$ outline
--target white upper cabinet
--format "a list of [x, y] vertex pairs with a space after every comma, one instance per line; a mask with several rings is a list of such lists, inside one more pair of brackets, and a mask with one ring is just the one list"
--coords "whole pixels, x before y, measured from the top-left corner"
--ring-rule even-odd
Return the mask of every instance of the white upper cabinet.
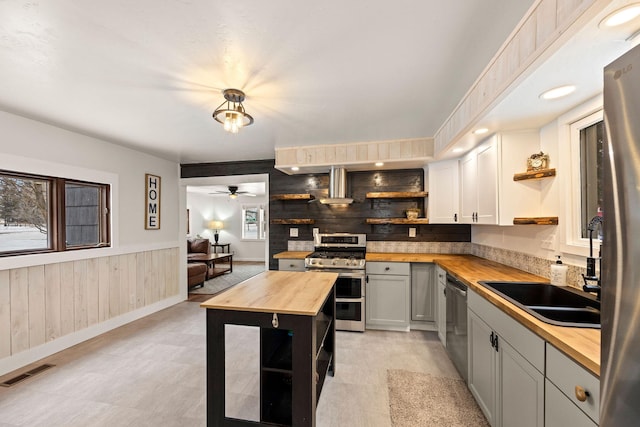
[[455, 223], [459, 222], [459, 164], [458, 160], [450, 160], [446, 161], [430, 163], [428, 171], [429, 177], [429, 196], [428, 200], [429, 206], [428, 212], [429, 222], [441, 224], [446, 223]]
[[541, 199], [539, 183], [524, 183], [514, 181], [513, 174], [526, 171], [526, 161], [529, 156], [539, 151], [539, 136], [537, 131], [494, 134], [460, 160], [460, 219], [462, 223], [512, 225], [514, 217], [535, 217], [539, 215]]
[[497, 178], [500, 166], [498, 162], [500, 145], [500, 139], [499, 135], [495, 135], [471, 152], [461, 160], [461, 185], [460, 192], [461, 222], [475, 224], [498, 224], [498, 182]]

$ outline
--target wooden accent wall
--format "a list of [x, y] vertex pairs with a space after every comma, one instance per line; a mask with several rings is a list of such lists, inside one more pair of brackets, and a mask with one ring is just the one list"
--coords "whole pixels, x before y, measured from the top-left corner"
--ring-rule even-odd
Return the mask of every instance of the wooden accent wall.
[[179, 258], [178, 248], [165, 249], [19, 268], [0, 271], [0, 358], [7, 357], [134, 310], [179, 294], [179, 284], [178, 280]]
[[[403, 217], [406, 208], [420, 208], [422, 217], [428, 204], [426, 199], [366, 199], [366, 192], [424, 191], [424, 169], [369, 171], [347, 172], [347, 195], [354, 199], [353, 205], [343, 206], [321, 205], [316, 199], [328, 196], [329, 174], [310, 174], [288, 175], [274, 168], [274, 160], [246, 162], [233, 162], [181, 165], [181, 178], [269, 173], [269, 195], [307, 193], [314, 196], [316, 200], [270, 200], [268, 220], [302, 218], [313, 219], [315, 224], [299, 225], [269, 224], [269, 245], [270, 269], [277, 269], [277, 260], [272, 259], [275, 253], [286, 251], [288, 240], [311, 241], [313, 228], [319, 228], [319, 232], [337, 232], [366, 233], [368, 241], [455, 242], [471, 242], [471, 225], [453, 224], [402, 225], [370, 225], [365, 223], [366, 218], [395, 217]], [[408, 238], [408, 227], [416, 227], [417, 234], [415, 238]], [[289, 238], [289, 228], [298, 228], [298, 238]]]

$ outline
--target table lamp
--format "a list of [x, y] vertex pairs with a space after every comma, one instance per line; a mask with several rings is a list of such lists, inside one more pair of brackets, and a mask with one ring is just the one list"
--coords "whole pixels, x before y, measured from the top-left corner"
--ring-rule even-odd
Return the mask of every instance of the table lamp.
[[223, 229], [223, 225], [222, 221], [213, 220], [209, 222], [208, 227], [210, 229], [214, 230], [214, 240], [217, 245], [219, 238], [219, 230]]

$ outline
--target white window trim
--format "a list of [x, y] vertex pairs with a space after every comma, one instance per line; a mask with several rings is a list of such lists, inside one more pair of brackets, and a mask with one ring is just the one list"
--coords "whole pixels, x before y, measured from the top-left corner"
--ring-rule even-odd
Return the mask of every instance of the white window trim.
[[[111, 247], [97, 248], [86, 250], [76, 250], [4, 257], [0, 258], [0, 270], [38, 265], [72, 261], [116, 254], [120, 251], [118, 235], [119, 219], [119, 175], [109, 172], [96, 170], [37, 159], [3, 153], [0, 157], [0, 169], [45, 176], [60, 176], [64, 178], [106, 184], [110, 186], [110, 204], [111, 212], [110, 219]], [[59, 172], [63, 170], [63, 175]]]
[[580, 148], [579, 129], [586, 127], [603, 119], [603, 103], [602, 96], [598, 96], [558, 118], [558, 143], [561, 168], [558, 175], [562, 177], [561, 182], [562, 194], [568, 195], [564, 199], [564, 203], [562, 207], [565, 220], [561, 222], [564, 230], [560, 244], [560, 250], [564, 253], [582, 256], [589, 256], [589, 239], [581, 238], [581, 207]]
[[[266, 210], [264, 204], [243, 204], [241, 207], [241, 241], [252, 242], [266, 242]], [[260, 235], [262, 229], [264, 230], [263, 234], [265, 235], [265, 238], [256, 238], [256, 239], [244, 237], [244, 227], [245, 211], [251, 208], [257, 208], [262, 211], [262, 220], [258, 219], [258, 235]]]

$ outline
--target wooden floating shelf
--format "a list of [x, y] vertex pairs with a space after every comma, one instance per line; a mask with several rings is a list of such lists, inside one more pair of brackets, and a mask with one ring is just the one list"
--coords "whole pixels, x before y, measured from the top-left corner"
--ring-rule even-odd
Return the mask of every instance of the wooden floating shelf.
[[405, 218], [367, 218], [366, 221], [367, 224], [415, 224], [429, 224], [428, 218], [407, 219]]
[[558, 217], [517, 217], [519, 218], [514, 218], [513, 223], [515, 225], [558, 225]]
[[313, 195], [305, 193], [301, 193], [299, 194], [280, 194], [274, 195], [270, 198], [273, 200], [312, 200], [316, 198]]
[[372, 199], [383, 198], [419, 198], [428, 196], [428, 192], [422, 191], [420, 192], [370, 192], [366, 193], [366, 198]]
[[545, 169], [514, 174], [513, 181], [530, 180], [535, 179], [539, 179], [556, 176], [556, 168], [551, 169]]
[[295, 225], [314, 224], [316, 220], [312, 219], [271, 219], [269, 224], [290, 225]]

